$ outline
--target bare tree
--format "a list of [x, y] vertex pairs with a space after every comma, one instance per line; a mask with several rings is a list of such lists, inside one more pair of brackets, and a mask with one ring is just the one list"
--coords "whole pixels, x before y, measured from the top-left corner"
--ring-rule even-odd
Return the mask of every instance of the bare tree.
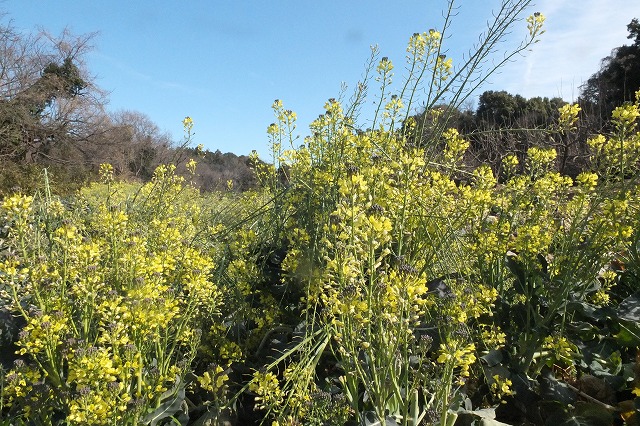
[[35, 34], [21, 34], [9, 25], [0, 25], [0, 160], [27, 163], [45, 161], [63, 163], [69, 160], [69, 150], [82, 149], [81, 145], [88, 142], [100, 130], [104, 115], [105, 94], [94, 85], [92, 76], [88, 74], [84, 60], [86, 54], [92, 47], [91, 42], [95, 34], [75, 36], [66, 30], [56, 37], [44, 31]]
[[171, 159], [172, 143], [170, 134], [164, 132], [146, 115], [136, 111], [124, 110], [109, 115], [112, 121], [113, 131], [119, 134], [119, 140], [113, 139], [114, 147], [122, 163], [118, 165], [122, 171], [126, 171], [136, 177], [145, 180], [151, 177], [156, 166]]

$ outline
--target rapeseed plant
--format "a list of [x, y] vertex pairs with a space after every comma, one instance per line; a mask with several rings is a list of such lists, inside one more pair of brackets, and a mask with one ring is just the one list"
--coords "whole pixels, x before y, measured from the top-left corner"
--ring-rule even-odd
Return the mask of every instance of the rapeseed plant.
[[[635, 319], [637, 280], [625, 272], [625, 262], [633, 259], [640, 217], [637, 181], [631, 178], [638, 167], [638, 101], [613, 111], [613, 134], [591, 137], [592, 166], [573, 179], [556, 172], [556, 149], [532, 146], [525, 152], [503, 154], [500, 173], [487, 165], [463, 166], [470, 141], [457, 130], [448, 128], [449, 112], [492, 72], [478, 68], [530, 2], [505, 1], [475, 53], [458, 65], [444, 55], [443, 42], [454, 5], [450, 2], [443, 29], [414, 34], [408, 41], [404, 81], [393, 74], [400, 68], [374, 48], [365, 81], [358, 84], [351, 105], [341, 99], [329, 99], [300, 146], [296, 146], [296, 114], [277, 99], [272, 106], [276, 121], [267, 128], [274, 163], [256, 162], [256, 172], [264, 186], [262, 192], [239, 195], [229, 193], [203, 198], [167, 165], [158, 166], [150, 183], [142, 186], [117, 182], [109, 164], [100, 167], [102, 182], [83, 189], [75, 201], [63, 203], [48, 192], [34, 197], [17, 194], [2, 201], [0, 213], [6, 245], [0, 257], [1, 301], [23, 323], [15, 341], [17, 361], [2, 377], [0, 411], [17, 422], [117, 425], [160, 422], [163, 413], [185, 424], [189, 403], [204, 414], [199, 423], [218, 420], [218, 415], [251, 399], [256, 412], [273, 424], [454, 424], [460, 415], [476, 416], [468, 404], [484, 408], [506, 406], [534, 391], [534, 381], [576, 383], [581, 373], [595, 371], [617, 379], [627, 373], [617, 392], [638, 395], [633, 366], [620, 364], [639, 343]], [[568, 137], [579, 125], [579, 106], [560, 107], [558, 122], [546, 130], [551, 137]], [[357, 115], [371, 80], [377, 81], [376, 110], [367, 130], [356, 130]], [[524, 50], [543, 33], [544, 16], [536, 13], [525, 20], [529, 35], [509, 56]], [[423, 91], [427, 95], [423, 120], [410, 117]], [[591, 344], [620, 345], [602, 356]], [[193, 133], [193, 119], [183, 120], [187, 141]], [[198, 164], [192, 159], [185, 166], [192, 176]], [[448, 98], [452, 107], [439, 105]]]
[[[465, 389], [484, 383], [497, 403], [514, 397], [512, 373], [537, 375], [545, 365], [560, 369], [576, 361], [566, 334], [568, 299], [605, 301], [608, 286], [591, 287], [599, 272], [631, 239], [630, 193], [622, 191], [610, 199], [596, 190], [606, 176], [587, 170], [574, 180], [556, 172], [557, 151], [535, 146], [524, 154], [506, 153], [500, 177], [486, 164], [469, 171], [460, 167], [469, 143], [455, 129], [446, 129], [447, 108], [435, 108], [434, 103], [452, 89], [452, 82], [466, 75], [441, 53], [442, 33], [435, 30], [411, 36], [407, 49], [407, 77], [398, 95], [391, 91], [397, 67], [387, 56], [370, 64], [380, 88], [370, 129], [355, 132], [353, 112], [359, 108], [330, 98], [301, 147], [294, 149], [291, 121], [280, 100], [273, 104], [277, 122], [269, 126], [275, 166], [261, 171], [274, 198], [274, 221], [285, 221], [277, 225], [287, 248], [281, 283], [305, 286], [302, 326], [306, 336], [267, 368], [273, 374], [283, 363], [298, 373], [267, 377], [261, 369], [250, 384], [268, 418], [280, 422], [312, 421], [303, 403], [319, 389], [344, 395], [353, 420], [360, 423], [416, 424], [426, 418], [444, 425], [453, 422]], [[547, 131], [561, 136], [576, 129], [580, 109], [574, 104], [559, 109], [559, 122]], [[407, 116], [426, 75], [428, 119], [419, 124]], [[530, 37], [523, 45], [532, 44], [543, 31], [544, 16], [537, 13], [526, 19]], [[314, 374], [322, 357], [333, 359], [337, 372], [323, 383]], [[616, 117], [628, 140], [633, 113], [618, 113]], [[595, 164], [609, 156], [612, 165], [622, 145], [611, 145], [611, 154], [594, 152]], [[553, 326], [558, 328], [560, 347], [544, 339]], [[354, 99], [359, 102], [368, 81], [358, 85]], [[264, 399], [271, 387], [278, 400]], [[485, 365], [479, 359], [499, 360], [497, 364]], [[588, 245], [585, 250], [575, 250], [575, 242]], [[436, 341], [437, 346], [423, 345], [425, 340]], [[284, 149], [281, 141], [288, 141], [292, 149]], [[464, 99], [462, 92], [455, 92], [454, 99]], [[625, 157], [629, 169], [634, 161]]]
[[[16, 254], [4, 259], [0, 267], [0, 279], [11, 295], [8, 308], [23, 318], [25, 325], [19, 335], [16, 366], [6, 374], [11, 378], [4, 386], [4, 405], [17, 417], [37, 418], [46, 423], [61, 416], [70, 424], [137, 424], [159, 405], [166, 392], [183, 383], [199, 344], [198, 323], [215, 318], [221, 296], [217, 286], [210, 278], [215, 265], [207, 253], [194, 243], [198, 231], [194, 225], [198, 207], [185, 201], [180, 208], [165, 203], [166, 198], [175, 200], [182, 188], [170, 168], [160, 167], [153, 182], [140, 189], [136, 200], [127, 200], [130, 204], [108, 204], [121, 198], [107, 166], [103, 166], [103, 177], [109, 186], [110, 196], [95, 204], [86, 204], [91, 212], [81, 221], [71, 221], [76, 212], [48, 198], [34, 200], [30, 197], [15, 196], [3, 201], [2, 210], [8, 228], [9, 244]], [[156, 213], [154, 218], [146, 223], [147, 209]], [[45, 398], [46, 404], [33, 405], [34, 398]], [[49, 222], [56, 222], [58, 226], [48, 232]]]

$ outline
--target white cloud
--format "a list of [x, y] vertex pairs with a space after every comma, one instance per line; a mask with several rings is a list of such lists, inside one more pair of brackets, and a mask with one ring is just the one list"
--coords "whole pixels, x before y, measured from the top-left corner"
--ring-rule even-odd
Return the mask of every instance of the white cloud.
[[640, 17], [640, 8], [631, 0], [585, 0], [580, 3], [576, 0], [543, 0], [536, 8], [546, 16], [545, 27], [546, 31], [541, 40], [526, 57], [508, 65], [503, 69], [500, 78], [487, 90], [505, 90], [528, 97], [539, 96], [553, 97], [558, 95], [566, 100], [576, 99], [579, 94], [579, 86], [599, 69], [601, 59], [609, 55], [613, 48], [630, 43], [626, 27], [633, 17]]
[[111, 77], [118, 76], [122, 79], [126, 79], [130, 81], [130, 84], [138, 84], [140, 83], [150, 85], [163, 90], [173, 90], [180, 91], [191, 94], [198, 93], [198, 91], [183, 84], [175, 81], [165, 80], [158, 78], [153, 75], [139, 71], [138, 69], [112, 56], [97, 52], [93, 52], [92, 56], [102, 60], [109, 64], [114, 72]]

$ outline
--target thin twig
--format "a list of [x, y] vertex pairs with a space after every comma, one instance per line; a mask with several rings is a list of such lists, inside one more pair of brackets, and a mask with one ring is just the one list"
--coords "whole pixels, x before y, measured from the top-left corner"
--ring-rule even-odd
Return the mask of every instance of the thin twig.
[[577, 388], [568, 383], [563, 382], [568, 388], [577, 393], [577, 394], [591, 402], [596, 404], [610, 411], [615, 412], [619, 412], [620, 410], [619, 408], [612, 406], [601, 401], [589, 395]]

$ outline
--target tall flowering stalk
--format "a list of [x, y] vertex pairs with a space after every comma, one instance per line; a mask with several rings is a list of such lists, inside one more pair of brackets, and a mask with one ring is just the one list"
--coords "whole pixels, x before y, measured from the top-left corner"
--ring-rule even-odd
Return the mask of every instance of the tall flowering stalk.
[[[315, 376], [301, 371], [314, 371], [322, 359], [330, 355], [340, 376], [330, 383], [348, 402], [353, 418], [364, 425], [373, 422], [413, 425], [427, 418], [449, 424], [453, 397], [469, 377], [477, 359], [471, 333], [460, 333], [484, 315], [490, 315], [497, 293], [474, 276], [472, 258], [462, 251], [470, 224], [482, 217], [490, 204], [496, 181], [490, 169], [481, 168], [472, 174], [476, 184], [457, 186], [453, 179], [469, 144], [454, 130], [446, 130], [446, 109], [430, 131], [433, 139], [422, 138], [426, 129], [408, 118], [421, 90], [428, 92], [427, 109], [450, 95], [455, 105], [466, 97], [472, 75], [483, 81], [493, 70], [482, 70], [480, 65], [529, 3], [505, 1], [476, 53], [457, 67], [443, 53], [444, 30], [413, 34], [407, 49], [407, 76], [398, 94], [392, 91], [395, 67], [389, 57], [373, 60], [367, 72], [374, 72], [380, 88], [375, 95], [377, 107], [368, 131], [354, 131], [356, 115], [370, 81], [359, 83], [353, 99], [356, 104], [345, 107], [340, 100], [330, 99], [325, 105], [325, 112], [311, 124], [311, 134], [300, 148], [283, 149], [281, 142], [291, 128], [289, 116], [279, 102], [274, 107], [278, 121], [268, 128], [274, 143], [274, 162], [287, 179], [274, 218], [287, 220], [281, 225], [288, 252], [282, 264], [285, 274], [282, 282], [305, 287], [305, 338], [299, 346], [278, 360], [285, 363], [288, 355], [299, 374], [286, 376], [276, 383], [271, 376], [268, 386], [283, 390], [297, 388], [297, 396], [288, 398], [286, 393], [270, 392], [281, 397], [265, 404], [265, 397], [261, 397], [261, 407], [280, 422], [295, 422], [308, 417], [318, 388], [325, 389]], [[541, 35], [542, 15], [537, 14], [529, 22], [529, 36], [513, 54], [524, 50]], [[266, 377], [263, 373], [256, 373], [252, 391], [263, 396]], [[325, 348], [323, 357], [304, 355], [310, 348]], [[445, 318], [452, 327], [439, 327]], [[308, 394], [309, 404], [299, 404]], [[448, 28], [449, 13], [443, 28]], [[439, 154], [437, 146], [446, 146]], [[462, 309], [457, 300], [465, 300]]]

